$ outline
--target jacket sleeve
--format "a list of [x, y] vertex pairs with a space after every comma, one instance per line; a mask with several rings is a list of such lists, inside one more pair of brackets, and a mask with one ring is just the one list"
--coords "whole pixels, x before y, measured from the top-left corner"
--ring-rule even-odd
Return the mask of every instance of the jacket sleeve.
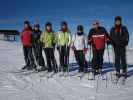
[[23, 32], [21, 32], [20, 37], [21, 39], [21, 43], [23, 39]]
[[71, 44], [71, 33], [69, 31], [69, 35], [68, 46], [72, 45]]
[[40, 42], [43, 43], [44, 37], [44, 33], [42, 33], [40, 37]]
[[117, 39], [116, 38], [114, 35], [114, 28], [112, 27], [110, 31], [110, 41], [112, 45], [115, 45], [117, 43]]
[[30, 41], [33, 46], [34, 40], [33, 35], [31, 31], [30, 35], [31, 39], [31, 41]]
[[126, 46], [128, 45], [129, 41], [129, 33], [127, 27], [124, 26], [123, 29], [123, 34], [121, 40], [123, 45]]

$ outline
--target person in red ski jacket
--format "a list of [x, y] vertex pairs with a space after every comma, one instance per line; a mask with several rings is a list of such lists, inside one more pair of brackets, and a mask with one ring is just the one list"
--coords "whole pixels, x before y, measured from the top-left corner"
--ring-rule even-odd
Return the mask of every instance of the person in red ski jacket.
[[32, 51], [32, 45], [31, 40], [32, 42], [31, 38], [32, 40], [32, 29], [29, 22], [27, 21], [25, 21], [24, 24], [24, 28], [21, 34], [21, 41], [23, 46], [23, 50], [24, 58], [26, 65], [21, 69], [24, 70], [26, 69], [27, 70], [33, 70], [31, 69], [35, 68], [34, 59]]
[[93, 53], [92, 66], [92, 72], [95, 74], [93, 75], [100, 74], [102, 73], [103, 57], [103, 56], [105, 48], [105, 45], [108, 41], [109, 43], [109, 36], [105, 28], [100, 26], [98, 21], [94, 21], [92, 25], [92, 29], [90, 29], [88, 37], [88, 42], [89, 44], [92, 48]]

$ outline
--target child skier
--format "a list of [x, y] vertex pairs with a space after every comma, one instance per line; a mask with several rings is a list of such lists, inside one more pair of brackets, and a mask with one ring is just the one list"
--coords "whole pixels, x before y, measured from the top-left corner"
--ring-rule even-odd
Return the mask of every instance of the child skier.
[[111, 28], [110, 35], [112, 43], [114, 50], [115, 56], [115, 60], [116, 76], [118, 78], [120, 78], [121, 74], [120, 76], [120, 71], [121, 67], [119, 66], [122, 66], [122, 75], [125, 79], [127, 76], [127, 69], [126, 54], [126, 46], [128, 45], [129, 39], [129, 34], [127, 29], [125, 25], [124, 27], [122, 24], [122, 18], [119, 16], [118, 15], [115, 19], [115, 23], [114, 27]]
[[61, 28], [59, 32], [58, 33], [57, 40], [58, 44], [57, 48], [59, 51], [60, 61], [61, 69], [63, 69], [63, 72], [67, 72], [68, 68], [69, 58], [69, 48], [71, 40], [71, 35], [69, 34], [71, 34], [69, 30], [66, 22], [62, 22], [61, 24]]
[[34, 61], [34, 59], [32, 53], [32, 45], [31, 41], [32, 37], [32, 29], [29, 22], [27, 21], [25, 21], [24, 24], [24, 29], [22, 33], [21, 34], [21, 40], [23, 45], [23, 49], [24, 57], [26, 65], [22, 68], [23, 70], [28, 69], [26, 70], [31, 70], [35, 68], [36, 68]]
[[92, 64], [92, 72], [95, 74], [93, 75], [102, 74], [103, 57], [104, 52], [105, 48], [105, 42], [106, 44], [109, 40], [109, 37], [107, 32], [104, 27], [102, 27], [100, 26], [98, 21], [94, 21], [92, 27], [92, 28], [89, 33], [88, 37], [88, 41], [90, 45], [91, 46], [92, 46], [93, 55]]
[[44, 59], [42, 53], [42, 48], [40, 40], [41, 33], [40, 29], [39, 24], [35, 24], [33, 30], [32, 35], [32, 39], [33, 53], [35, 55], [33, 55], [36, 61], [37, 65], [38, 66], [42, 67], [38, 69], [38, 68], [35, 70], [40, 71], [45, 71], [46, 70], [45, 65]]
[[73, 35], [72, 42], [72, 48], [74, 51], [75, 56], [77, 63], [78, 61], [79, 69], [79, 73], [82, 72], [86, 72], [87, 70], [86, 65], [85, 54], [87, 49], [86, 48], [86, 38], [84, 32], [83, 26], [82, 25], [78, 25], [77, 28], [77, 33]]
[[54, 54], [55, 39], [54, 33], [52, 29], [52, 24], [49, 22], [48, 21], [45, 25], [45, 30], [42, 34], [40, 39], [45, 52], [47, 63], [48, 68], [48, 72], [53, 72], [53, 70], [55, 74], [57, 71], [57, 65]]

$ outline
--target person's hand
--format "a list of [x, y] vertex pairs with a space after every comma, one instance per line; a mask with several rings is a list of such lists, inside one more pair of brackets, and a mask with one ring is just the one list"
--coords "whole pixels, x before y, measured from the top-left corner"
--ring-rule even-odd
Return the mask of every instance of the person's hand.
[[83, 52], [85, 53], [83, 54], [86, 54], [88, 50], [88, 48], [84, 48]]
[[71, 46], [71, 48], [74, 52], [76, 50], [75, 46]]

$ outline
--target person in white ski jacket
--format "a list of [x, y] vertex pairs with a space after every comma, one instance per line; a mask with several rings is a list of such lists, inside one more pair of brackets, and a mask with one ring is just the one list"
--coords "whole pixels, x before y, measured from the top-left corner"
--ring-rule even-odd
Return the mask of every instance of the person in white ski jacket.
[[87, 64], [86, 66], [87, 63], [85, 59], [85, 54], [87, 51], [87, 47], [86, 43], [87, 45], [86, 38], [84, 32], [83, 26], [82, 25], [78, 25], [77, 27], [77, 31], [76, 34], [73, 35], [72, 40], [72, 48], [74, 51], [75, 57], [77, 62], [79, 66], [79, 72], [86, 72], [87, 70], [86, 68]]

